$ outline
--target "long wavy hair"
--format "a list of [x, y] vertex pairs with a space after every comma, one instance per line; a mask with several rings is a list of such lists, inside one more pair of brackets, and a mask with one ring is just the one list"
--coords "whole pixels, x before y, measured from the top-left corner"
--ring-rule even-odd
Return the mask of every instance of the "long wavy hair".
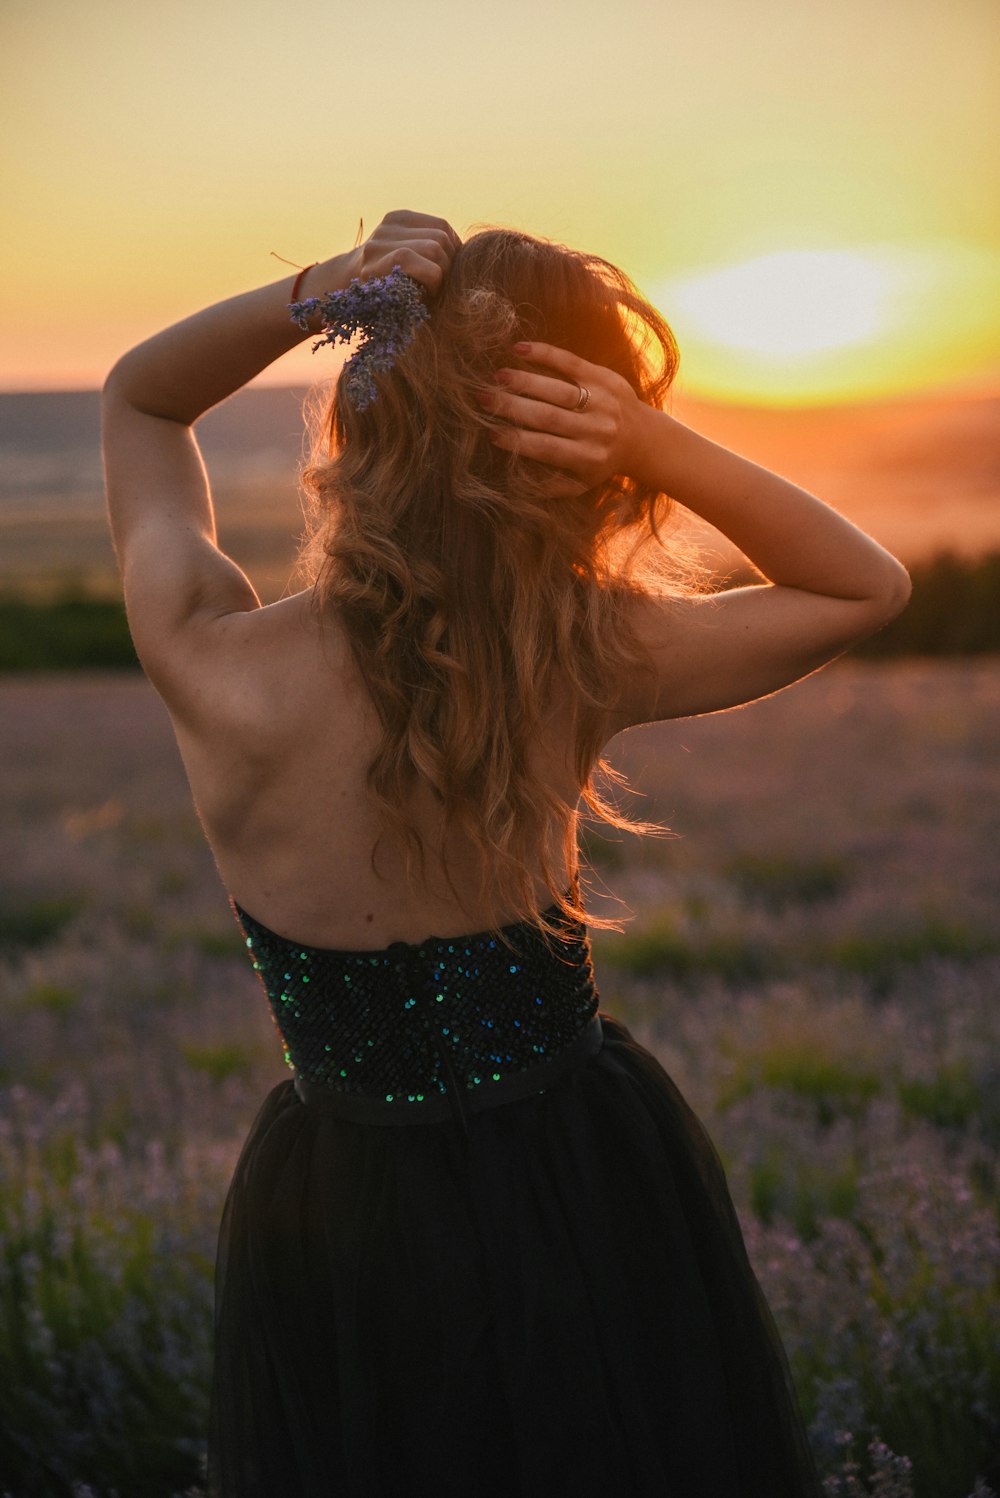
[[[539, 872], [563, 917], [619, 930], [622, 923], [586, 911], [578, 878], [566, 889], [563, 871], [577, 867], [577, 813], [531, 767], [529, 750], [539, 739], [555, 686], [570, 690], [574, 766], [587, 808], [600, 821], [633, 832], [663, 832], [661, 825], [624, 817], [598, 783], [625, 784], [600, 753], [615, 686], [646, 659], [628, 619], [629, 597], [640, 591], [689, 590], [691, 573], [667, 550], [660, 532], [671, 504], [667, 496], [620, 475], [571, 500], [545, 498], [543, 466], [496, 447], [489, 439], [497, 420], [476, 398], [500, 366], [526, 368], [511, 346], [522, 339], [547, 341], [620, 373], [645, 404], [662, 406], [678, 367], [677, 345], [666, 322], [618, 268], [600, 258], [503, 228], [474, 233], [456, 253], [429, 317], [391, 371], [376, 377], [377, 399], [360, 412], [344, 396], [344, 375], [312, 399], [310, 459], [302, 471], [308, 525], [299, 564], [317, 609], [338, 614], [383, 730], [366, 775], [370, 794], [404, 854], [407, 879], [412, 881], [414, 855], [424, 875], [426, 848], [406, 805], [419, 778], [430, 787], [444, 814], [445, 835], [457, 829], [481, 855], [477, 908], [493, 910], [492, 930], [509, 921], [531, 920], [543, 933], [558, 930], [538, 914], [534, 883]], [[469, 909], [442, 859], [446, 879], [459, 906]]]

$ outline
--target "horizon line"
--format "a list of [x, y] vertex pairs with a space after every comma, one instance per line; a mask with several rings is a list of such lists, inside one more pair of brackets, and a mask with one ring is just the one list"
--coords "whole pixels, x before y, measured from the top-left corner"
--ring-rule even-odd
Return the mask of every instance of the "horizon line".
[[[928, 402], [988, 401], [1000, 398], [1000, 375], [914, 389], [833, 399], [802, 401], [755, 400], [751, 398], [733, 398], [694, 391], [672, 390], [671, 395], [678, 404], [693, 403], [728, 409], [787, 414]], [[64, 386], [0, 387], [0, 398], [35, 397], [70, 395], [100, 395], [102, 386], [66, 385]], [[275, 383], [247, 384], [216, 404], [220, 405], [240, 394], [283, 391], [306, 394], [317, 382], [292, 381]]]

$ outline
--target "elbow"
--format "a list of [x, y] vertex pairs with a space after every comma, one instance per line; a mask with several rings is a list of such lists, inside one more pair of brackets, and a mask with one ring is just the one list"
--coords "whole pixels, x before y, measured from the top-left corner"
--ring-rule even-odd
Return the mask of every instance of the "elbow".
[[136, 412], [144, 416], [158, 416], [162, 413], [154, 407], [145, 396], [141, 377], [137, 379], [130, 352], [121, 357], [106, 375], [101, 392], [102, 412], [106, 419], [116, 413]]
[[887, 557], [884, 572], [878, 583], [867, 596], [863, 605], [863, 628], [859, 638], [863, 639], [879, 631], [894, 620], [906, 607], [910, 599], [912, 588], [909, 572], [895, 558]]
[[912, 589], [911, 578], [906, 568], [896, 559], [892, 557], [892, 566], [888, 571], [884, 593], [881, 598], [882, 607], [884, 611], [883, 623], [887, 623], [898, 616], [906, 607], [910, 600]]
[[102, 388], [102, 401], [107, 402], [125, 402], [141, 410], [143, 392], [149, 381], [143, 358], [139, 352], [141, 345], [127, 351], [118, 358], [105, 377]]
[[119, 358], [106, 375], [102, 387], [102, 396], [103, 400], [127, 398], [126, 390], [129, 383], [128, 379], [130, 354], [126, 353]]
[[911, 588], [910, 575], [902, 564], [886, 553], [885, 568], [880, 569], [880, 577], [874, 580], [864, 597], [856, 601], [853, 619], [853, 639], [850, 643], [859, 644], [890, 624], [909, 605]]

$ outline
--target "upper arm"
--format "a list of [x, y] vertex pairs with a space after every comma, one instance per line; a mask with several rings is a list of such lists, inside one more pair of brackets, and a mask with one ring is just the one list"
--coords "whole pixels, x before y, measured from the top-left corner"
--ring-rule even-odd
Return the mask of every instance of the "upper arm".
[[113, 373], [105, 387], [102, 402], [102, 436], [107, 502], [115, 550], [121, 571], [130, 628], [139, 658], [157, 686], [184, 675], [186, 659], [199, 654], [205, 637], [219, 617], [260, 607], [256, 592], [239, 567], [218, 548], [207, 474], [191, 427], [140, 411], [116, 392]]
[[630, 620], [649, 659], [649, 666], [624, 683], [615, 706], [616, 731], [635, 724], [716, 712], [764, 697], [814, 671], [884, 625], [905, 605], [906, 593], [875, 599], [836, 598], [782, 585], [762, 584], [681, 599], [648, 596], [634, 600]]

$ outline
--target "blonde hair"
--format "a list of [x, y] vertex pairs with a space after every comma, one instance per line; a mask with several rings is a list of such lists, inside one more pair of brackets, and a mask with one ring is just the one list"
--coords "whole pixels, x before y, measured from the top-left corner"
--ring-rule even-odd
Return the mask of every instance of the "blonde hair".
[[[525, 367], [511, 346], [522, 339], [551, 342], [621, 374], [646, 404], [661, 406], [676, 372], [679, 354], [670, 328], [621, 271], [602, 259], [505, 229], [476, 233], [457, 251], [429, 319], [391, 371], [376, 377], [377, 400], [360, 412], [344, 398], [343, 375], [312, 412], [312, 451], [301, 477], [307, 500], [307, 533], [300, 564], [318, 609], [338, 614], [383, 731], [368, 770], [368, 786], [386, 829], [402, 838], [409, 881], [415, 852], [424, 873], [425, 842], [405, 807], [418, 776], [427, 783], [444, 812], [445, 827], [463, 832], [481, 856], [479, 907], [493, 910], [494, 921], [531, 920], [542, 932], [554, 930], [538, 914], [532, 865], [540, 870], [563, 916], [618, 930], [620, 922], [597, 918], [584, 908], [576, 879], [568, 892], [549, 855], [553, 829], [565, 869], [577, 867], [577, 811], [529, 768], [527, 750], [536, 741], [554, 682], [567, 684], [577, 705], [572, 726], [575, 767], [586, 805], [601, 821], [635, 832], [664, 831], [656, 824], [626, 819], [598, 789], [597, 775], [625, 783], [600, 755], [606, 711], [617, 682], [646, 661], [629, 621], [629, 596], [675, 584], [660, 532], [671, 501], [627, 477], [614, 477], [574, 500], [544, 498], [545, 470], [490, 443], [494, 420], [476, 397], [498, 367]], [[446, 878], [459, 905], [468, 908], [446, 869]]]

